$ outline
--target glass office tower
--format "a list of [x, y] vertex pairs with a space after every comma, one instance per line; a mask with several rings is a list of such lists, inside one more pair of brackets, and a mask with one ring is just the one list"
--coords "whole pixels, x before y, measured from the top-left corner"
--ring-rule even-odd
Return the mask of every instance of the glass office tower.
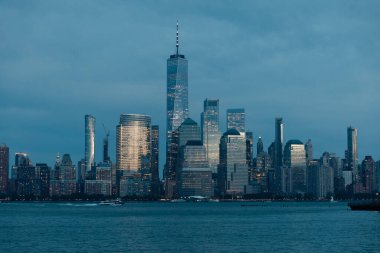
[[177, 36], [176, 53], [172, 55], [167, 60], [167, 133], [169, 138], [172, 131], [177, 129], [188, 116], [188, 62], [184, 55], [180, 54], [179, 55], [178, 29], [178, 23], [177, 26]]
[[201, 124], [202, 142], [205, 147], [207, 160], [209, 161], [209, 166], [213, 173], [217, 173], [217, 167], [219, 163], [219, 145], [221, 134], [219, 130], [219, 100], [212, 100], [206, 99], [204, 102], [204, 110], [201, 114]]
[[95, 163], [95, 119], [96, 118], [91, 115], [85, 115], [85, 164], [86, 172], [87, 172], [91, 171], [91, 167], [96, 164]]
[[218, 184], [220, 195], [229, 194], [233, 195], [237, 194], [239, 195], [247, 193], [248, 179], [248, 167], [246, 163], [246, 140], [244, 136], [239, 133], [236, 129], [231, 129], [226, 132], [222, 135], [220, 142], [220, 163], [218, 169]]
[[176, 152], [177, 147], [175, 141], [172, 140], [177, 129], [188, 116], [188, 62], [184, 55], [179, 54], [179, 39], [178, 22], [177, 22], [176, 45], [176, 53], [170, 56], [167, 60], [167, 124], [166, 157], [165, 174], [164, 172], [165, 180], [165, 190], [168, 197], [171, 197], [173, 191], [173, 187], [175, 187], [175, 164], [173, 161], [174, 156], [170, 153]]
[[150, 116], [137, 114], [122, 114], [120, 117], [120, 123], [117, 127], [116, 132], [116, 163], [117, 169], [126, 171], [134, 173], [139, 173], [143, 162], [143, 159], [151, 156], [151, 120]]
[[245, 111], [243, 108], [240, 108], [236, 109], [228, 109], [227, 112], [227, 130], [232, 129], [236, 129], [240, 134], [245, 135]]

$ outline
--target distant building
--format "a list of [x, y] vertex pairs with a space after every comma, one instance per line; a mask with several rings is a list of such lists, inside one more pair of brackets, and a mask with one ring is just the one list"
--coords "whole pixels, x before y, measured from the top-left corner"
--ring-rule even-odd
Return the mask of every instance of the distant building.
[[180, 154], [180, 159], [178, 187], [180, 197], [199, 196], [212, 197], [214, 192], [212, 180], [212, 173], [209, 167], [208, 161], [206, 157], [206, 151], [201, 141], [197, 140], [193, 141], [189, 140], [185, 145], [181, 147]]
[[211, 169], [213, 173], [217, 173], [217, 167], [219, 163], [219, 145], [221, 134], [219, 130], [219, 100], [212, 100], [206, 99], [204, 102], [204, 109], [201, 115], [201, 124], [202, 142], [205, 147], [206, 151], [207, 158]]
[[[287, 179], [283, 179], [283, 191], [289, 193], [303, 194], [306, 193], [306, 161], [305, 148], [302, 142], [298, 140], [291, 140], [286, 143], [284, 150], [284, 164], [287, 170], [288, 168]], [[284, 187], [288, 185], [290, 187]]]
[[154, 125], [152, 126], [151, 139], [151, 148], [152, 152], [151, 157], [151, 165], [152, 185], [152, 195], [156, 197], [160, 195], [160, 190], [159, 169], [159, 127], [158, 125]]
[[5, 144], [1, 146], [0, 147], [0, 194], [8, 194], [8, 183], [9, 163], [9, 146], [8, 148]]
[[246, 130], [245, 127], [245, 111], [243, 108], [239, 108], [237, 109], [227, 109], [227, 130], [232, 129], [236, 129], [241, 135], [245, 135]]
[[16, 182], [17, 196], [25, 198], [32, 197], [45, 198], [49, 196], [50, 172], [50, 168], [46, 164], [38, 163], [37, 162], [36, 166], [30, 165], [21, 165], [17, 167], [17, 177]]
[[201, 132], [197, 123], [188, 117], [178, 129], [178, 144], [179, 150], [177, 162], [178, 162], [177, 173], [176, 177], [177, 181], [177, 189], [179, 197], [186, 197], [194, 195], [199, 195], [209, 197], [213, 195], [212, 179], [212, 175], [206, 155], [206, 150], [201, 141]]
[[360, 177], [363, 188], [363, 193], [371, 193], [378, 192], [378, 181], [376, 169], [376, 164], [372, 157], [373, 156], [365, 156], [365, 157], [363, 161], [362, 160]]
[[[275, 184], [276, 192], [280, 193], [283, 189], [282, 184], [283, 186], [283, 181], [282, 177], [283, 171], [282, 172], [283, 158], [283, 134], [284, 136], [283, 129], [284, 127], [282, 118], [276, 118], [275, 121], [275, 139], [273, 151], [274, 151], [273, 165], [274, 169]], [[270, 154], [271, 156], [271, 152], [267, 152]]]
[[175, 191], [176, 178], [175, 177], [176, 172], [175, 158], [178, 157], [178, 153], [174, 154], [171, 152], [178, 152], [178, 150], [175, 146], [176, 140], [171, 140], [177, 136], [174, 136], [177, 129], [188, 117], [189, 112], [188, 105], [188, 62], [184, 55], [179, 53], [179, 35], [178, 24], [177, 22], [176, 43], [176, 52], [167, 59], [167, 106], [166, 110], [167, 114], [167, 124], [166, 129], [167, 133], [166, 146], [166, 161], [164, 177], [165, 177], [165, 191], [166, 196], [171, 197]]
[[100, 163], [96, 166], [95, 173], [95, 178], [92, 180], [85, 180], [84, 185], [84, 193], [88, 195], [101, 195], [108, 196], [112, 195], [112, 167], [111, 163]]
[[76, 169], [72, 162], [71, 158], [69, 154], [64, 154], [61, 161], [56, 161], [53, 173], [53, 177], [50, 183], [50, 196], [54, 196], [69, 195], [76, 193], [77, 191]]
[[264, 151], [264, 145], [261, 137], [259, 137], [257, 144], [257, 155]]
[[346, 155], [347, 165], [347, 170], [353, 171], [352, 172], [355, 180], [358, 180], [358, 160], [357, 141], [357, 129], [350, 126], [350, 127], [347, 128], [347, 151]]
[[95, 119], [96, 118], [91, 115], [85, 115], [85, 165], [86, 171], [87, 173], [91, 171], [91, 169], [95, 164]]
[[343, 172], [342, 170], [342, 175], [344, 179], [344, 182], [346, 190], [347, 190], [347, 186], [348, 188], [351, 184], [352, 186], [353, 180], [353, 176], [352, 171], [350, 171], [344, 170]]
[[268, 153], [261, 151], [257, 156], [255, 160], [254, 169], [251, 174], [251, 178], [250, 179], [254, 188], [254, 193], [264, 193], [272, 191], [271, 187], [273, 184], [272, 179], [271, 177], [273, 173], [272, 170], [272, 162], [270, 157]]
[[218, 183], [219, 191], [221, 195], [227, 194], [236, 195], [242, 195], [248, 193], [248, 167], [246, 163], [246, 141], [245, 136], [240, 134], [238, 130], [235, 129], [231, 129], [224, 133], [220, 141], [220, 162], [218, 170]]
[[305, 150], [306, 158], [306, 162], [308, 162], [313, 159], [313, 146], [311, 140], [312, 139], [308, 139], [308, 140], [305, 144]]
[[17, 177], [17, 168], [21, 166], [27, 166], [32, 165], [32, 163], [30, 159], [29, 160], [29, 155], [26, 153], [17, 152], [15, 155], [15, 164], [13, 167], [12, 165], [11, 178], [15, 180]]
[[253, 168], [253, 132], [247, 131], [246, 134], [246, 162], [248, 166], [250, 169]]
[[117, 127], [116, 150], [116, 168], [122, 172], [120, 182], [120, 193], [123, 196], [146, 196], [151, 194], [151, 120], [150, 116], [137, 114], [122, 114], [120, 117], [120, 123]]

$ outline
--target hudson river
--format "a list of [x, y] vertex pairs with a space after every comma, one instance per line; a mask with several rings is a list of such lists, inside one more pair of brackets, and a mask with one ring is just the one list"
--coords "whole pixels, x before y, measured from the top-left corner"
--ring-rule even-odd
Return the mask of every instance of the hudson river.
[[0, 203], [0, 252], [168, 252], [380, 252], [380, 212], [354, 212], [347, 209], [346, 203], [312, 202], [265, 202], [197, 203], [129, 202], [122, 206], [101, 206], [89, 203]]

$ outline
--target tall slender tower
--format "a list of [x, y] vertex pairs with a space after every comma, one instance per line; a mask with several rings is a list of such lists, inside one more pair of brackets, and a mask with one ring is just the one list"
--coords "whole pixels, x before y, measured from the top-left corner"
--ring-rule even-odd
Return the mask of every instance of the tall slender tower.
[[170, 59], [167, 59], [167, 132], [169, 138], [172, 131], [177, 129], [188, 116], [188, 62], [184, 55], [179, 54], [179, 40], [178, 21], [177, 23], [176, 50], [176, 54], [170, 55]]
[[189, 115], [188, 106], [188, 62], [184, 55], [179, 53], [179, 38], [178, 21], [177, 21], [176, 44], [176, 52], [167, 59], [167, 124], [166, 157], [165, 174], [164, 172], [165, 180], [165, 190], [168, 191], [167, 187], [173, 187], [175, 180], [176, 164], [170, 161], [171, 157], [171, 150], [176, 148], [175, 144], [172, 140], [173, 134]]
[[202, 142], [205, 147], [206, 151], [206, 156], [212, 173], [217, 173], [217, 166], [219, 163], [219, 145], [221, 134], [219, 131], [219, 100], [212, 100], [206, 99], [204, 102], [204, 110], [201, 114], [201, 124]]
[[85, 164], [86, 172], [87, 172], [91, 171], [91, 167], [95, 164], [95, 119], [96, 118], [91, 115], [85, 115]]
[[283, 157], [283, 122], [282, 118], [276, 118], [275, 121], [275, 140], [274, 145], [275, 143], [274, 150], [274, 159], [275, 179], [277, 191], [281, 191], [282, 178], [281, 180], [282, 173]]
[[352, 171], [352, 173], [354, 177], [354, 179], [357, 179], [358, 171], [358, 162], [357, 143], [357, 129], [350, 126], [347, 129], [347, 158], [348, 170]]

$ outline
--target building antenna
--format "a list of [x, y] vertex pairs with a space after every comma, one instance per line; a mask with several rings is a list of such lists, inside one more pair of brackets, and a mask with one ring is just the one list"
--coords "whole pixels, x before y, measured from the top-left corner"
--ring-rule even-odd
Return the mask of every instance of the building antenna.
[[177, 24], [176, 39], [176, 53], [178, 57], [179, 42], [179, 24], [177, 19]]

